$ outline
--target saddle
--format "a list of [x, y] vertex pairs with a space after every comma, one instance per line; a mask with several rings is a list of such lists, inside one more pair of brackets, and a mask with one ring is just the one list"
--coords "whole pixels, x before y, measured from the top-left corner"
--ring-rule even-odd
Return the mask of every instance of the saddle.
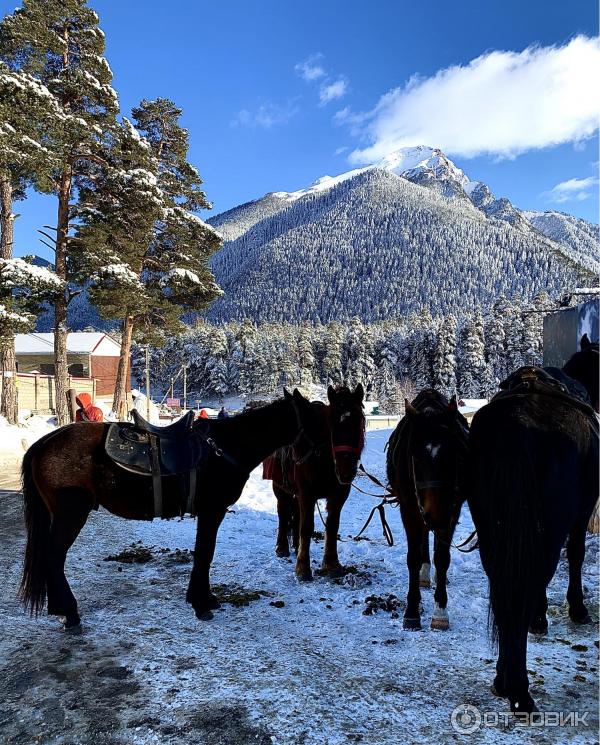
[[491, 403], [513, 395], [526, 394], [537, 394], [559, 399], [585, 414], [590, 422], [593, 431], [598, 436], [599, 425], [596, 413], [590, 404], [586, 389], [577, 381], [571, 378], [558, 368], [544, 368], [533, 366], [525, 366], [520, 368], [499, 384], [501, 391], [492, 398]]
[[173, 424], [165, 427], [155, 426], [146, 421], [135, 409], [132, 413], [134, 424], [119, 422], [109, 424], [105, 445], [106, 454], [116, 465], [132, 473], [152, 478], [154, 502], [154, 517], [162, 517], [162, 484], [163, 477], [180, 475], [182, 484], [182, 506], [181, 513], [194, 513], [194, 497], [196, 489], [196, 471], [200, 464], [208, 454], [210, 448], [206, 441], [207, 422], [199, 423], [193, 431], [194, 411], [189, 412]]

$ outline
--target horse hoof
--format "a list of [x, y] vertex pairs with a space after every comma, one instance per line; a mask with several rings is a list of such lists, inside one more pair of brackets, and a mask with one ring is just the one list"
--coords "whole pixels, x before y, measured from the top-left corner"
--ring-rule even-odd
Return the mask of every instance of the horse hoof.
[[277, 557], [282, 558], [286, 558], [290, 556], [290, 552], [289, 549], [278, 548], [277, 547], [275, 552]]
[[308, 582], [313, 581], [313, 578], [312, 571], [308, 570], [308, 571], [297, 572], [297, 577], [300, 582]]
[[430, 564], [426, 563], [421, 566], [419, 577], [419, 586], [423, 588], [431, 588], [430, 569]]
[[403, 620], [403, 629], [412, 631], [421, 630], [422, 628], [420, 618], [409, 618], [405, 617]]
[[448, 618], [432, 618], [430, 628], [433, 630], [440, 630], [444, 631], [449, 629], [449, 622]]
[[211, 610], [206, 609], [208, 610], [200, 611], [196, 611], [195, 614], [197, 619], [203, 621], [209, 621], [213, 619], [214, 615]]
[[500, 692], [499, 692], [498, 688], [494, 682], [490, 688], [491, 693], [495, 696], [499, 698], [504, 698], [505, 696]]
[[546, 621], [545, 626], [543, 623], [537, 624], [531, 624], [529, 628], [529, 633], [538, 636], [544, 636], [548, 634], [548, 624]]
[[212, 610], [216, 610], [221, 608], [222, 606], [220, 602], [216, 596], [214, 596], [210, 598], [208, 608]]
[[588, 612], [586, 611], [584, 615], [577, 617], [569, 615], [572, 622], [578, 625], [590, 625], [594, 623]]
[[420, 578], [419, 583], [419, 587], [421, 588], [430, 589], [432, 585], [431, 586], [431, 582], [429, 578], [425, 579]]
[[332, 567], [322, 566], [323, 573], [331, 578], [339, 578], [345, 576], [345, 569], [340, 565]]
[[62, 625], [65, 632], [77, 632], [81, 630], [81, 620], [79, 615], [76, 613], [60, 617], [60, 621]]
[[524, 717], [529, 714], [539, 711], [538, 708], [532, 698], [527, 694], [526, 699], [514, 701], [511, 700], [510, 705], [511, 710], [517, 719], [521, 717]]

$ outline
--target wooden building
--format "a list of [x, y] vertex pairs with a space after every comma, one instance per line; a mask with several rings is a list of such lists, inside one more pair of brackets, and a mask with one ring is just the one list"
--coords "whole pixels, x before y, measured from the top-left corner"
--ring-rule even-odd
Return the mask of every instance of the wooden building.
[[[69, 373], [73, 379], [72, 386], [77, 389], [77, 378], [78, 379], [94, 380], [95, 397], [110, 401], [113, 395], [117, 374], [120, 350], [120, 344], [103, 332], [71, 332], [67, 338], [67, 358]], [[54, 376], [54, 339], [52, 333], [33, 333], [31, 334], [17, 334], [15, 340], [17, 372], [31, 375]], [[82, 380], [80, 387], [86, 390], [90, 387], [89, 383], [84, 385]], [[127, 381], [127, 392], [131, 388], [129, 375]]]

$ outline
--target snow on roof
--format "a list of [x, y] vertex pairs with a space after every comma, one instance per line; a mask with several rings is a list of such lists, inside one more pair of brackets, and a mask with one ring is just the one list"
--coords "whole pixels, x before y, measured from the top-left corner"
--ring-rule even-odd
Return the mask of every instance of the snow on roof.
[[[29, 334], [19, 334], [15, 335], [15, 346], [16, 354], [36, 354], [53, 353], [54, 349], [54, 337], [53, 333], [33, 333]], [[102, 332], [73, 332], [68, 334], [67, 339], [67, 351], [70, 353], [92, 353], [101, 341], [105, 338], [114, 343], [116, 354], [119, 349], [119, 344]]]

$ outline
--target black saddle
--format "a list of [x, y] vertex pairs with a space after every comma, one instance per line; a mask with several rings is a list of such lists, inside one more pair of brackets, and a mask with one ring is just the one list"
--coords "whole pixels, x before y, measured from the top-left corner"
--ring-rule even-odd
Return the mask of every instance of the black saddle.
[[494, 396], [490, 403], [503, 399], [508, 396], [524, 394], [537, 394], [559, 399], [584, 413], [589, 419], [594, 432], [598, 434], [598, 418], [589, 401], [589, 397], [584, 387], [577, 381], [566, 375], [563, 371], [556, 368], [543, 368], [535, 366], [525, 366], [520, 368], [500, 383], [501, 391]]
[[193, 430], [194, 412], [189, 412], [172, 425], [164, 427], [150, 425], [135, 409], [133, 413], [134, 423], [112, 422], [108, 429], [105, 445], [106, 454], [116, 465], [135, 474], [152, 477], [154, 496], [154, 517], [162, 517], [162, 477], [180, 475], [187, 495], [186, 503], [182, 512], [194, 512], [194, 499], [196, 487], [196, 471], [210, 450], [203, 428], [208, 429], [208, 423], [199, 423]]

